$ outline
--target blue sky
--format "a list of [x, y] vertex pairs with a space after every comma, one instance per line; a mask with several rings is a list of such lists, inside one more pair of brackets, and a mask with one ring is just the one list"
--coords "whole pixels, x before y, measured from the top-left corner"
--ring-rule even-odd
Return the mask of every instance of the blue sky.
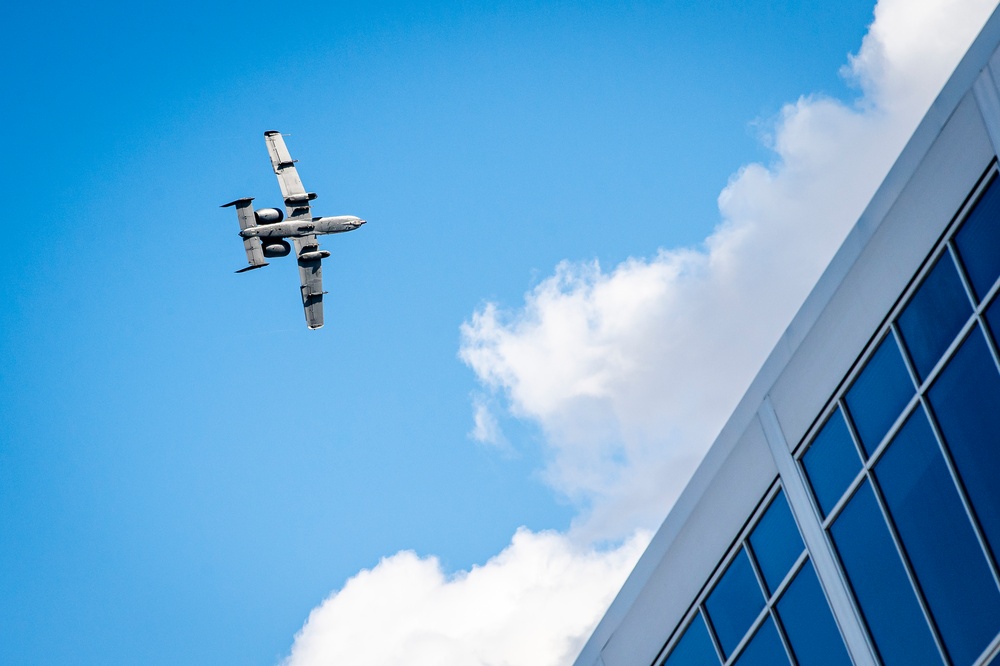
[[[855, 94], [837, 74], [871, 22], [873, 1], [753, 2], [336, 4], [23, 5], [7, 10], [1, 109], [7, 149], [2, 183], [10, 229], [0, 270], [0, 347], [7, 352], [0, 374], [0, 663], [276, 664], [287, 653], [311, 609], [354, 574], [403, 549], [437, 555], [448, 572], [480, 564], [503, 549], [517, 528], [566, 530], [578, 510], [540, 475], [547, 454], [533, 422], [501, 417], [513, 451], [495, 451], [469, 439], [477, 378], [458, 358], [460, 327], [486, 300], [514, 306], [562, 260], [617, 262], [701, 242], [719, 222], [716, 197], [740, 165], [773, 159], [761, 139], [784, 104], [810, 92], [850, 100]], [[255, 196], [260, 206], [280, 203], [261, 135], [265, 129], [282, 130], [319, 214], [357, 214], [370, 222], [355, 234], [326, 238], [327, 327], [306, 331], [292, 261], [275, 260], [267, 270], [233, 275], [245, 263], [233, 213], [217, 206], [240, 196]]]

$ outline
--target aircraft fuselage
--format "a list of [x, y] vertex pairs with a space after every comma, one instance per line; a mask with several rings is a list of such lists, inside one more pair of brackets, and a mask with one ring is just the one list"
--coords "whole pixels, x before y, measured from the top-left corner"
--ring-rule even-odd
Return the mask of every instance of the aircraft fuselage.
[[284, 238], [341, 233], [357, 229], [367, 222], [355, 216], [346, 215], [338, 216], [287, 219], [281, 222], [251, 226], [240, 231], [239, 235], [244, 238], [258, 237], [265, 238]]

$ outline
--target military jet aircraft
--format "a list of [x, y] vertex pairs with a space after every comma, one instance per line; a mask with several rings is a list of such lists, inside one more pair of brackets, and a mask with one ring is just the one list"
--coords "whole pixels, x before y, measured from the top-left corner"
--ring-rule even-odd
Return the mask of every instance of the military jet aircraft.
[[305, 190], [281, 134], [272, 130], [264, 132], [265, 141], [284, 201], [287, 217], [277, 208], [266, 208], [254, 211], [252, 204], [253, 198], [243, 198], [227, 203], [221, 207], [235, 206], [249, 265], [235, 272], [240, 273], [267, 266], [266, 258], [286, 256], [292, 251], [287, 238], [294, 244], [299, 270], [302, 300], [308, 329], [318, 329], [324, 325], [322, 296], [326, 293], [322, 287], [321, 260], [330, 256], [330, 252], [319, 249], [317, 235], [354, 231], [367, 221], [354, 216], [311, 217], [310, 202], [318, 196]]

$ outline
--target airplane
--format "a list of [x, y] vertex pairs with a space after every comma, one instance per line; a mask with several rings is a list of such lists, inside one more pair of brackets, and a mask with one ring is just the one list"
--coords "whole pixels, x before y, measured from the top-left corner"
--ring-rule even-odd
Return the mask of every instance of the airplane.
[[330, 256], [330, 252], [319, 248], [317, 235], [354, 231], [367, 221], [351, 215], [312, 218], [310, 204], [318, 195], [305, 191], [287, 147], [279, 131], [270, 130], [263, 133], [273, 169], [277, 177], [284, 201], [287, 217], [277, 208], [252, 209], [253, 197], [237, 199], [220, 207], [235, 207], [249, 265], [235, 272], [242, 273], [269, 265], [265, 258], [286, 256], [292, 251], [287, 239], [294, 244], [299, 270], [302, 300], [308, 329], [314, 330], [323, 327], [323, 295], [327, 293], [322, 288], [321, 260]]

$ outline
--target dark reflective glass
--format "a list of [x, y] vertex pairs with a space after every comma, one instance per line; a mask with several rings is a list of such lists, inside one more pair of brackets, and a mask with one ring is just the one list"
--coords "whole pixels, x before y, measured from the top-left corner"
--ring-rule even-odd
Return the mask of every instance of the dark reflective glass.
[[972, 313], [972, 307], [950, 254], [946, 251], [938, 260], [903, 311], [897, 322], [904, 342], [920, 378], [926, 378], [949, 345]]
[[914, 393], [915, 389], [893, 336], [889, 334], [880, 344], [846, 395], [845, 399], [849, 412], [866, 453], [870, 455], [878, 445]]
[[778, 615], [799, 666], [852, 666], [850, 659], [820, 585], [811, 561], [807, 560], [786, 589], [777, 604]]
[[764, 622], [758, 629], [738, 658], [733, 662], [737, 666], [776, 666], [789, 663], [787, 655], [772, 619], [769, 615]]
[[726, 658], [730, 655], [758, 615], [765, 603], [764, 597], [751, 566], [749, 558], [745, 550], [741, 549], [729, 566], [706, 601], [705, 606], [710, 622]]
[[930, 403], [956, 467], [995, 556], [1000, 552], [1000, 377], [981, 332], [974, 329], [944, 369], [929, 391]]
[[831, 534], [850, 583], [876, 646], [886, 666], [908, 666], [941, 663], [936, 646], [868, 481], [860, 486], [831, 527]]
[[989, 329], [991, 332], [994, 343], [1000, 342], [1000, 298], [996, 298], [986, 311], [985, 314]]
[[984, 555], [941, 453], [924, 411], [919, 408], [902, 427], [876, 466], [875, 473], [883, 492], [887, 507], [947, 650], [955, 664], [972, 664], [1000, 629], [1000, 596]]
[[861, 461], [839, 408], [823, 427], [803, 456], [802, 462], [823, 516], [829, 513], [861, 469]]
[[749, 539], [752, 550], [769, 591], [774, 592], [804, 549], [804, 545], [784, 494], [780, 490], [753, 530]]
[[700, 612], [698, 613], [693, 620], [664, 663], [664, 666], [717, 666], [720, 662]]
[[1000, 274], [1000, 187], [998, 179], [994, 179], [976, 205], [955, 236], [955, 244], [978, 299], [982, 299]]

